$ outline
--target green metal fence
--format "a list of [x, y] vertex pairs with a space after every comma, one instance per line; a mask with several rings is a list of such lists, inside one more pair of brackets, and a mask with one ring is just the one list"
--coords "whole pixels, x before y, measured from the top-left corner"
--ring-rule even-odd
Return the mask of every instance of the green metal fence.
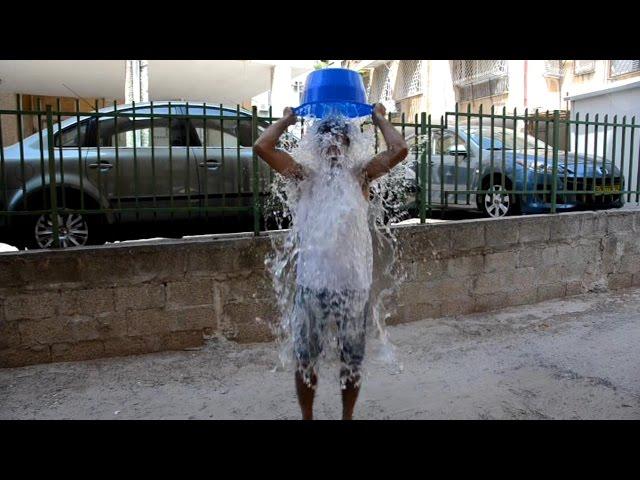
[[[257, 236], [263, 227], [263, 207], [274, 173], [250, 149], [262, 130], [277, 119], [271, 115], [260, 117], [255, 106], [250, 112], [241, 108], [191, 102], [154, 102], [99, 110], [81, 111], [78, 101], [73, 111], [63, 111], [59, 103], [24, 111], [18, 96], [16, 109], [0, 110], [0, 133], [8, 121], [15, 119], [18, 143], [3, 146], [0, 134], [0, 228], [4, 238], [19, 242], [37, 231], [50, 240], [44, 247], [69, 246], [70, 218], [100, 219], [102, 227], [142, 221], [161, 222], [180, 220], [214, 222], [243, 218]], [[403, 168], [414, 172], [414, 179], [408, 179], [407, 190], [413, 192], [412, 209], [423, 223], [437, 209], [478, 207], [490, 216], [501, 216], [506, 206], [508, 213], [546, 211], [553, 213], [574, 208], [619, 207], [625, 202], [639, 202], [640, 171], [638, 167], [640, 140], [635, 118], [581, 115], [562, 116], [560, 112], [507, 112], [505, 108], [488, 112], [459, 111], [457, 104], [455, 110], [435, 120], [424, 112], [409, 119], [404, 115], [388, 117], [407, 139], [412, 151]], [[385, 145], [376, 128], [369, 123], [361, 128], [375, 128], [376, 152]], [[35, 133], [24, 138], [25, 121], [35, 126]], [[297, 125], [298, 134], [304, 134], [305, 125], [303, 120]], [[535, 138], [542, 136], [548, 143]]]

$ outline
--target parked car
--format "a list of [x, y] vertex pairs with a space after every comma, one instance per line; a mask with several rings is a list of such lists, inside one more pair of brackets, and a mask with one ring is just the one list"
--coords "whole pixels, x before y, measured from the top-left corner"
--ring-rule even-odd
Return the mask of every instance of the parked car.
[[[131, 105], [116, 106], [117, 115], [73, 117], [54, 125], [53, 141], [58, 189], [58, 205], [83, 212], [59, 215], [61, 247], [103, 243], [106, 239], [118, 239], [115, 226], [121, 224], [129, 230], [141, 225], [143, 230], [153, 225], [154, 231], [174, 228], [180, 220], [188, 220], [189, 225], [206, 220], [207, 225], [220, 227], [233, 222], [227, 230], [252, 229], [253, 219], [251, 211], [186, 212], [185, 207], [251, 207], [253, 203], [252, 121], [250, 111], [239, 110], [240, 121], [236, 108], [180, 102], [136, 103], [135, 114], [154, 114], [153, 118], [135, 116]], [[49, 208], [48, 138], [46, 129], [4, 149], [5, 171], [5, 195], [0, 195], [0, 210], [17, 211], [35, 211]], [[44, 213], [39, 215], [15, 215], [5, 219], [4, 229], [0, 224], [0, 238], [21, 248], [45, 248], [51, 246], [53, 240], [51, 215]], [[260, 195], [267, 195], [272, 174], [268, 165], [259, 161]], [[114, 106], [98, 110], [102, 114], [114, 113]], [[113, 208], [123, 209], [119, 212], [90, 213]], [[230, 117], [222, 122], [214, 118], [204, 121], [203, 117]], [[166, 207], [176, 208], [173, 212], [151, 210]], [[258, 126], [259, 134], [268, 124], [262, 120]], [[25, 160], [21, 164], [21, 149]]]
[[[478, 126], [465, 127], [459, 126], [457, 139], [454, 128], [432, 130], [431, 136], [423, 147], [431, 150], [431, 204], [436, 208], [445, 208], [479, 209], [486, 217], [501, 217], [514, 214], [545, 213], [551, 210], [551, 194], [534, 193], [543, 190], [551, 191], [553, 179], [552, 174], [553, 148], [545, 143], [504, 128], [504, 139], [501, 127], [495, 127], [491, 142], [491, 127], [482, 127], [482, 136]], [[595, 193], [557, 194], [557, 212], [585, 208], [618, 208], [624, 205], [623, 195], [616, 193], [624, 190], [624, 177], [619, 168], [608, 161], [588, 155], [569, 153], [565, 164], [565, 151], [560, 151], [558, 155], [557, 178], [557, 192], [575, 190]], [[413, 201], [415, 206], [418, 181], [416, 174], [419, 169], [414, 157], [405, 167], [410, 192], [414, 192]], [[476, 190], [490, 190], [492, 173], [495, 193], [475, 194]], [[503, 190], [520, 191], [527, 194], [503, 194]], [[472, 193], [456, 193], [456, 189]]]

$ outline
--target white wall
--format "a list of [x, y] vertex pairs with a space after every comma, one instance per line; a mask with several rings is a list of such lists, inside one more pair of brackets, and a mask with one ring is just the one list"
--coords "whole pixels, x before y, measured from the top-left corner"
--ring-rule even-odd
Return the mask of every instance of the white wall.
[[[577, 111], [580, 115], [580, 120], [584, 120], [587, 113], [589, 113], [590, 121], [594, 120], [595, 114], [599, 114], [599, 122], [604, 121], [604, 116], [609, 115], [608, 122], [613, 122], [614, 115], [618, 116], [618, 123], [622, 123], [623, 116], [627, 116], [626, 123], [630, 125], [632, 117], [636, 116], [636, 124], [640, 124], [640, 85], [633, 88], [575, 100], [571, 101], [571, 115], [573, 120]], [[629, 181], [629, 160], [632, 159], [631, 183], [626, 184], [635, 190], [638, 185], [638, 164], [640, 160], [640, 129], [636, 128], [634, 135], [634, 149], [630, 152], [631, 129], [626, 129], [624, 160], [624, 176]], [[614, 158], [616, 166], [620, 167], [622, 151], [622, 128], [617, 128], [615, 156], [613, 158], [613, 127], [607, 128], [607, 148], [604, 152], [604, 127], [599, 127], [597, 138], [597, 155], [601, 156], [606, 153], [607, 160]], [[595, 142], [594, 127], [590, 125], [587, 140], [587, 154], [593, 155]], [[578, 130], [578, 153], [585, 153], [585, 142], [584, 127], [582, 124]], [[573, 146], [575, 131], [575, 125], [571, 137]]]

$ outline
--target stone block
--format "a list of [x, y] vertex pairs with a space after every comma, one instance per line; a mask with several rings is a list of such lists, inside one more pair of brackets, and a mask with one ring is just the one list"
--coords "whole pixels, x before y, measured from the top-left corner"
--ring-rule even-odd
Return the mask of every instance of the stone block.
[[57, 292], [49, 292], [43, 291], [24, 294], [20, 294], [8, 297], [5, 302], [5, 316], [8, 321], [22, 319], [29, 320], [52, 317], [57, 315], [61, 301], [61, 295]]
[[50, 362], [51, 358], [50, 347], [47, 345], [40, 345], [29, 347], [23, 346], [0, 350], [0, 368], [10, 368]]
[[159, 308], [163, 307], [165, 303], [165, 288], [163, 284], [146, 284], [138, 286], [132, 286], [118, 287], [114, 289], [115, 293], [115, 305], [117, 311], [122, 312], [131, 309], [140, 310], [144, 309]]
[[177, 282], [169, 282], [166, 287], [167, 301], [167, 308], [172, 309], [186, 306], [207, 305], [212, 305], [214, 301], [214, 290], [213, 281], [209, 279], [202, 279], [195, 278]]
[[49, 344], [63, 342], [68, 342], [72, 337], [72, 330], [68, 317], [55, 317], [51, 318], [37, 320], [21, 321], [17, 324], [20, 334], [21, 344], [25, 345], [44, 344]]
[[76, 314], [87, 315], [115, 311], [115, 294], [113, 289], [109, 288], [106, 289], [100, 288], [95, 289], [68, 290], [62, 289], [60, 293], [61, 297], [59, 312], [62, 315], [72, 315]]
[[178, 329], [175, 312], [167, 311], [163, 309], [147, 309], [145, 310], [130, 310], [126, 312], [127, 330], [127, 336], [137, 336], [160, 335]]
[[55, 362], [62, 361], [73, 361], [93, 359], [104, 357], [105, 350], [103, 342], [98, 340], [90, 340], [71, 343], [56, 343], [51, 346], [51, 361]]

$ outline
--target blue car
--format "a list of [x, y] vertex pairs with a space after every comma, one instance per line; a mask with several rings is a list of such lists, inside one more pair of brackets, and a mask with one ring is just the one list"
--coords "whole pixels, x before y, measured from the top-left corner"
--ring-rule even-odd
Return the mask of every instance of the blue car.
[[[541, 213], [549, 212], [551, 208], [553, 149], [542, 141], [516, 133], [511, 129], [504, 129], [496, 124], [491, 142], [491, 126], [482, 126], [482, 136], [478, 126], [472, 126], [468, 130], [459, 125], [457, 138], [453, 127], [433, 130], [426, 146], [431, 149], [430, 167], [431, 183], [427, 196], [433, 208], [478, 208], [486, 217], [502, 217], [507, 215]], [[557, 192], [568, 191], [568, 194], [557, 193], [556, 208], [558, 212], [578, 209], [619, 208], [623, 206], [624, 177], [618, 167], [600, 157], [596, 157], [569, 152], [566, 156], [563, 150], [558, 155]], [[419, 170], [419, 154], [409, 161], [405, 176], [413, 185], [417, 185], [416, 174]], [[522, 192], [515, 194], [499, 193], [504, 190]], [[478, 194], [474, 192], [493, 189], [493, 192]], [[587, 191], [592, 193], [577, 193]]]

